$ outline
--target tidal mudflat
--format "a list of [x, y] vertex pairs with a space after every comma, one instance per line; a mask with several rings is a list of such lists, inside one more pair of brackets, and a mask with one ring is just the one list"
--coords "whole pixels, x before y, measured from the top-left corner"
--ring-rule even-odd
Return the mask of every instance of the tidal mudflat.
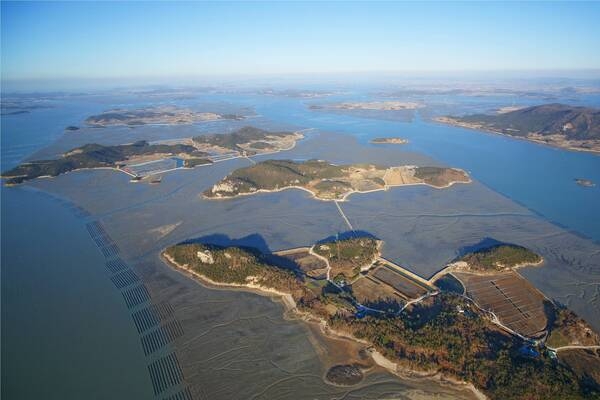
[[[248, 245], [271, 251], [307, 245], [350, 229], [346, 220], [357, 230], [365, 231], [385, 241], [383, 256], [427, 278], [469, 248], [491, 239], [528, 246], [540, 253], [547, 263], [521, 272], [548, 296], [567, 304], [597, 328], [600, 314], [597, 298], [598, 282], [598, 245], [548, 222], [529, 210], [477, 182], [441, 190], [424, 187], [401, 187], [382, 192], [352, 195], [338, 205], [314, 200], [306, 193], [295, 190], [220, 201], [205, 200], [200, 195], [234, 169], [251, 165], [251, 161], [239, 158], [208, 166], [165, 173], [160, 184], [131, 183], [126, 175], [110, 170], [79, 171], [50, 179], [38, 179], [26, 185], [68, 198], [92, 214], [88, 217], [99, 221], [120, 250], [120, 257], [133, 268], [151, 295], [153, 304], [170, 304], [183, 333], [170, 343], [178, 356], [186, 383], [198, 398], [298, 398], [298, 392], [308, 398], [330, 398], [334, 397], [413, 398], [436, 396], [443, 398], [472, 398], [472, 393], [463, 388], [445, 385], [425, 379], [398, 378], [374, 369], [358, 386], [342, 388], [326, 384], [323, 379], [327, 368], [358, 356], [359, 348], [323, 337], [318, 330], [299, 321], [286, 320], [281, 306], [267, 298], [244, 292], [206, 288], [164, 265], [157, 255], [166, 246], [188, 240], [227, 245]], [[317, 158], [339, 163], [369, 162], [384, 165], [444, 165], [438, 161], [413, 151], [419, 146], [396, 147], [361, 144], [354, 136], [312, 130], [291, 151], [254, 157], [255, 161], [273, 158], [302, 160]], [[59, 141], [35, 155], [53, 155], [89, 141], [110, 144], [125, 143], [141, 139], [160, 140], [191, 136], [199, 133], [234, 129], [248, 121], [229, 121], [174, 128], [150, 126], [131, 128], [86, 128], [64, 134]], [[251, 124], [263, 127], [289, 129], [289, 125], [273, 123], [258, 116]], [[26, 188], [9, 188], [18, 192]]]
[[[478, 183], [474, 183], [441, 190], [423, 187], [408, 187], [394, 188], [384, 192], [352, 195], [340, 205], [354, 229], [366, 231], [386, 241], [383, 255], [427, 278], [459, 255], [461, 249], [476, 245], [487, 238], [529, 246], [542, 254], [547, 261], [544, 267], [526, 270], [524, 274], [549, 296], [567, 304], [595, 325], [600, 315], [599, 305], [593, 302], [596, 286], [598, 245], [545, 221], [534, 213]], [[49, 180], [37, 180], [34, 185], [47, 190], [62, 192], [104, 219], [116, 240], [124, 242], [123, 249], [133, 257], [139, 257], [173, 242], [219, 234], [238, 239], [246, 237], [244, 244], [257, 245], [253, 240], [258, 234], [265, 240], [256, 247], [272, 251], [309, 244], [349, 228], [335, 206], [310, 199], [308, 194], [295, 190], [221, 201], [205, 201], [200, 194], [232, 170], [251, 164], [247, 159], [237, 159], [210, 166], [166, 174], [161, 184], [155, 186], [130, 184], [124, 175], [108, 171], [83, 171]], [[290, 151], [256, 158], [326, 159], [335, 162], [377, 162], [382, 165], [397, 163], [424, 165], [437, 162], [419, 154], [388, 148], [360, 145], [353, 137], [315, 132]], [[336, 150], [340, 145], [347, 149], [342, 153]]]

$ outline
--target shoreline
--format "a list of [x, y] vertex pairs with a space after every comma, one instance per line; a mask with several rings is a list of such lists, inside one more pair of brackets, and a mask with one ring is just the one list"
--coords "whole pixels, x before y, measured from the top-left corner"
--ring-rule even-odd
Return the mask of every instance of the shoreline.
[[552, 148], [557, 149], [587, 153], [589, 153], [600, 156], [600, 149], [591, 149], [569, 146], [565, 146], [554, 143], [532, 138], [525, 136], [526, 137], [512, 135], [489, 128], [472, 126], [467, 123], [462, 123], [448, 119], [443, 119], [446, 117], [435, 117], [430, 120], [435, 123], [477, 131], [499, 135], [506, 137], [525, 141], [547, 146]]
[[[349, 340], [369, 347], [368, 351], [375, 365], [400, 378], [410, 380], [417, 380], [430, 379], [441, 385], [448, 384], [457, 388], [466, 389], [473, 393], [478, 400], [488, 400], [487, 396], [471, 383], [445, 376], [439, 372], [432, 372], [413, 370], [390, 360], [373, 348], [372, 344], [367, 341], [359, 339], [351, 335], [330, 328], [325, 320], [308, 313], [299, 311], [295, 301], [289, 293], [281, 292], [274, 289], [252, 284], [229, 284], [216, 282], [184, 265], [180, 265], [165, 253], [163, 249], [159, 254], [160, 260], [169, 267], [193, 280], [204, 287], [214, 290], [239, 290], [274, 299], [283, 305], [285, 319], [287, 314], [306, 324], [310, 324], [316, 327], [320, 333], [329, 338]], [[324, 379], [327, 384], [336, 385]]]

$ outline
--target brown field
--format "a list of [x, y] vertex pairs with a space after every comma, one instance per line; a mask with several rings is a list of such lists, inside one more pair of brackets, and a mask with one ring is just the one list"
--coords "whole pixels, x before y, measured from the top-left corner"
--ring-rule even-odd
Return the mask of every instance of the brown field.
[[364, 304], [374, 303], [381, 300], [390, 299], [398, 301], [402, 301], [405, 299], [390, 286], [368, 276], [360, 278], [352, 283], [352, 291], [358, 302]]
[[544, 296], [526, 280], [516, 273], [512, 272], [507, 272], [492, 275], [480, 275], [465, 273], [454, 273], [465, 285], [468, 296], [478, 303], [480, 307], [493, 312], [504, 325], [526, 337], [540, 337], [546, 329], [548, 322], [544, 307]]
[[416, 283], [412, 280], [396, 271], [386, 266], [379, 266], [369, 272], [368, 276], [389, 286], [401, 294], [404, 298], [409, 299], [417, 298], [427, 293], [427, 290], [422, 286]]
[[276, 253], [279, 256], [291, 260], [307, 275], [314, 278], [317, 278], [325, 275], [327, 266], [324, 260], [310, 254], [308, 249], [296, 249], [298, 250], [284, 251]]

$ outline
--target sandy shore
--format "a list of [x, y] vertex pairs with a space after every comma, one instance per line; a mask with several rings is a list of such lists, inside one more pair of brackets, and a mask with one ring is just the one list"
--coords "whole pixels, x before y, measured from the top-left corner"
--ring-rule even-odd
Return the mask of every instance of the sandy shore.
[[368, 347], [370, 356], [376, 365], [403, 379], [430, 379], [442, 384], [447, 384], [473, 392], [478, 399], [483, 400], [488, 398], [471, 383], [443, 376], [442, 373], [413, 370], [400, 365], [387, 358], [373, 348], [371, 343], [348, 334], [330, 328], [325, 320], [308, 313], [299, 311], [293, 298], [290, 294], [254, 284], [227, 284], [216, 282], [184, 265], [179, 264], [162, 251], [160, 257], [166, 264], [196, 281], [200, 284], [211, 289], [230, 290], [239, 290], [278, 299], [284, 307], [285, 313], [308, 324], [316, 325], [320, 333], [331, 339], [341, 339], [350, 340]]

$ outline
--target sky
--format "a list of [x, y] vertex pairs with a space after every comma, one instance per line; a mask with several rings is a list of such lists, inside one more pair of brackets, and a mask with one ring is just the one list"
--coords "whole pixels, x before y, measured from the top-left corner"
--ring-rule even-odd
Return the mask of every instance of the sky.
[[137, 77], [179, 77], [237, 75], [339, 73], [410, 71], [553, 70], [600, 69], [600, 2], [536, 2], [530, 3], [508, 2], [497, 3], [483, 2], [385, 2], [381, 3], [339, 2], [274, 3], [182, 2], [13, 2], [1, 1], [1, 81], [59, 79], [103, 79]]

